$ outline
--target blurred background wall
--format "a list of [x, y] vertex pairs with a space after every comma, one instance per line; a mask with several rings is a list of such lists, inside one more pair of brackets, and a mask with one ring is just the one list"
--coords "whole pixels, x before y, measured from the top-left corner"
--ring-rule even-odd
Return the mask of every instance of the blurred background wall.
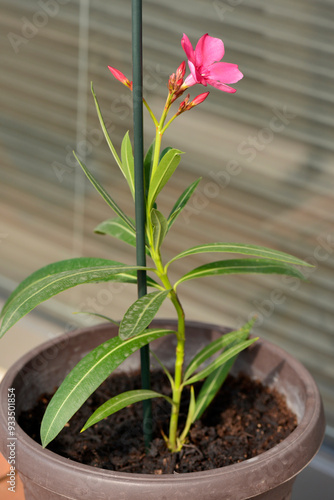
[[[210, 278], [182, 285], [180, 289], [188, 318], [236, 327], [253, 315], [259, 316], [255, 333], [281, 345], [304, 363], [317, 380], [325, 402], [328, 425], [327, 438], [333, 437], [334, 415], [333, 363], [334, 345], [333, 280], [334, 276], [333, 131], [334, 126], [333, 62], [334, 0], [224, 0], [144, 1], [144, 95], [155, 111], [160, 113], [166, 96], [168, 77], [185, 57], [179, 41], [185, 31], [194, 45], [203, 33], [225, 40], [225, 62], [237, 63], [245, 76], [236, 86], [238, 93], [231, 95], [213, 89], [204, 104], [180, 117], [166, 135], [165, 144], [186, 151], [178, 170], [159, 199], [159, 209], [167, 213], [186, 186], [201, 175], [202, 180], [188, 207], [176, 222], [164, 245], [166, 260], [189, 246], [212, 241], [241, 242], [268, 246], [291, 253], [314, 264], [306, 273], [307, 282], [281, 276]], [[51, 262], [76, 256], [96, 256], [134, 263], [135, 251], [114, 239], [93, 234], [96, 224], [114, 215], [85, 178], [72, 156], [72, 149], [76, 151], [125, 211], [133, 214], [130, 196], [100, 130], [90, 89], [92, 80], [111, 136], [117, 149], [125, 132], [132, 129], [131, 93], [113, 78], [106, 66], [113, 65], [131, 78], [131, 2], [122, 0], [107, 2], [100, 0], [1, 0], [0, 143], [0, 302], [4, 302], [17, 283], [36, 269]], [[89, 325], [98, 320], [85, 315], [73, 315], [72, 311], [91, 311], [119, 319], [135, 297], [136, 290], [128, 286], [102, 284], [75, 288], [42, 305], [14, 327], [0, 345], [0, 366], [4, 369], [31, 346], [78, 325]], [[191, 261], [181, 260], [173, 265], [173, 277], [211, 259], [198, 256]], [[148, 117], [145, 121], [145, 146], [149, 145], [155, 132]], [[204, 91], [203, 86], [192, 89], [192, 97]], [[167, 306], [159, 316], [173, 314]]]

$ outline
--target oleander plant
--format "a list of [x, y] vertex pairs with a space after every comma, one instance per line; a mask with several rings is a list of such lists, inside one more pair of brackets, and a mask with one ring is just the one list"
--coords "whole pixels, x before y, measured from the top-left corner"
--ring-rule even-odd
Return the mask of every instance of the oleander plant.
[[[253, 319], [240, 328], [223, 335], [205, 347], [185, 366], [186, 322], [179, 292], [184, 282], [202, 277], [252, 273], [289, 275], [304, 279], [298, 267], [307, 265], [304, 261], [282, 252], [259, 246], [226, 242], [206, 243], [186, 249], [166, 262], [162, 253], [162, 245], [174, 223], [191, 198], [201, 179], [197, 179], [183, 190], [169, 214], [163, 214], [158, 208], [159, 195], [179, 165], [182, 153], [179, 149], [162, 146], [164, 134], [178, 117], [203, 103], [210, 96], [208, 91], [191, 98], [188, 90], [196, 86], [213, 87], [225, 93], [233, 93], [237, 90], [230, 86], [244, 78], [237, 65], [221, 61], [224, 55], [224, 41], [205, 34], [199, 39], [194, 49], [188, 37], [184, 34], [180, 43], [187, 58], [189, 73], [186, 77], [186, 62], [182, 62], [169, 78], [167, 85], [167, 97], [160, 117], [156, 117], [145, 98], [143, 103], [153, 123], [155, 136], [143, 159], [144, 195], [146, 215], [145, 228], [145, 249], [149, 264], [141, 266], [100, 258], [80, 257], [49, 264], [30, 275], [11, 294], [1, 312], [1, 336], [25, 315], [42, 302], [72, 287], [86, 283], [112, 281], [137, 285], [139, 271], [145, 272], [147, 288], [151, 290], [131, 304], [118, 324], [118, 336], [111, 338], [87, 354], [68, 374], [48, 405], [41, 426], [42, 445], [47, 446], [58, 434], [74, 414], [107, 377], [133, 353], [154, 340], [167, 335], [176, 336], [176, 346], [174, 370], [170, 372], [159, 359], [157, 360], [170, 383], [171, 396], [148, 389], [133, 390], [118, 395], [107, 401], [92, 414], [83, 427], [82, 431], [133, 403], [154, 398], [165, 398], [170, 405], [169, 433], [163, 437], [170, 452], [182, 450], [192, 424], [201, 417], [216, 395], [239, 353], [258, 339], [250, 337]], [[128, 245], [136, 246], [136, 224], [134, 219], [128, 216], [92, 174], [76, 153], [74, 155], [89, 180], [114, 213], [113, 217], [99, 224], [95, 231], [118, 239]], [[101, 127], [115, 162], [124, 176], [134, 200], [135, 195], [134, 155], [129, 132], [123, 138], [119, 156], [110, 138], [93, 86], [92, 93]], [[174, 262], [197, 254], [219, 254], [221, 260], [216, 260], [192, 269], [172, 283], [169, 272]], [[172, 301], [178, 326], [173, 330], [150, 327], [164, 301]], [[190, 389], [190, 400], [187, 419], [182, 429], [179, 424], [180, 404], [186, 388]], [[133, 86], [131, 81], [114, 67], [108, 67], [113, 76], [131, 91]], [[193, 387], [196, 382], [202, 382], [201, 388], [196, 395]], [[221, 259], [228, 254], [233, 257]]]

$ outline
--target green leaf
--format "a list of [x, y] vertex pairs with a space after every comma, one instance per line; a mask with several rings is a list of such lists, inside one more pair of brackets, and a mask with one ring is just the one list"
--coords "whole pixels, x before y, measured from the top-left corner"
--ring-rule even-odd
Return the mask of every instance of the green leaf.
[[119, 337], [124, 340], [139, 334], [147, 327], [154, 318], [161, 305], [169, 293], [169, 291], [159, 291], [147, 294], [135, 301], [126, 312], [121, 322], [119, 330]]
[[[225, 380], [235, 361], [238, 355], [236, 354], [220, 366], [215, 369], [205, 380], [197, 397], [194, 411], [192, 419], [192, 423], [197, 419], [199, 419], [216, 395]], [[251, 329], [256, 319], [254, 318], [237, 331], [231, 332], [223, 337], [229, 336], [223, 347], [226, 351], [241, 342], [247, 340]], [[207, 352], [205, 348], [198, 354], [190, 364], [185, 375], [189, 376], [193, 372], [190, 368], [192, 364], [196, 370], [200, 366], [198, 362], [202, 359], [208, 359], [210, 348], [217, 342], [215, 341], [209, 344]]]
[[207, 377], [220, 366], [225, 363], [234, 356], [254, 343], [258, 338], [246, 340], [245, 341], [239, 342], [228, 349], [210, 363], [209, 365], [189, 379], [184, 382], [184, 385], [189, 385], [199, 381]]
[[[104, 221], [97, 226], [94, 231], [98, 234], [109, 235], [114, 237], [134, 247], [136, 246], [136, 232], [125, 223], [120, 217], [117, 217]], [[150, 256], [150, 251], [148, 246], [146, 246], [146, 253]]]
[[194, 420], [194, 416], [196, 409], [196, 402], [194, 388], [192, 385], [190, 388], [190, 399], [189, 406], [186, 423], [183, 431], [179, 439], [180, 440], [180, 444], [183, 445], [186, 438], [189, 432], [191, 426], [195, 419]]
[[220, 388], [224, 382], [234, 363], [238, 355], [235, 355], [211, 373], [205, 380], [197, 397], [195, 408], [192, 417], [192, 423], [193, 423], [202, 416], [207, 407], [208, 407], [218, 392]]
[[244, 259], [233, 259], [215, 262], [203, 265], [196, 268], [186, 274], [179, 280], [175, 283], [174, 288], [175, 288], [181, 283], [188, 280], [196, 278], [216, 275], [237, 274], [247, 274], [251, 273], [268, 274], [283, 274], [293, 276], [303, 280], [305, 278], [300, 271], [293, 267], [287, 264], [278, 263], [274, 260], [258, 259], [250, 259], [246, 258]]
[[105, 315], [93, 312], [87, 311], [78, 311], [73, 313], [74, 314], [84, 314], [94, 316], [112, 323], [117, 326], [119, 327], [119, 322], [116, 321], [109, 317]]
[[152, 172], [148, 194], [147, 207], [148, 210], [151, 210], [152, 206], [161, 190], [168, 181], [176, 169], [180, 161], [180, 155], [183, 153], [179, 150], [175, 149], [169, 149], [163, 157], [156, 168], [155, 172]]
[[153, 162], [154, 151], [155, 143], [155, 139], [151, 144], [145, 156], [143, 165], [144, 171], [145, 196], [146, 199], [147, 195], [149, 189], [151, 173]]
[[129, 135], [129, 130], [125, 135], [122, 142], [121, 149], [122, 167], [123, 165], [122, 171], [127, 181], [134, 200], [135, 196], [134, 172], [134, 159], [133, 154], [132, 147]]
[[134, 229], [129, 227], [127, 223], [125, 223], [123, 219], [119, 217], [109, 219], [99, 224], [94, 230], [97, 234], [107, 234], [135, 247], [136, 245], [136, 233]]
[[0, 337], [21, 318], [42, 302], [63, 291], [75, 286], [86, 283], [109, 281], [113, 281], [131, 283], [137, 283], [136, 271], [140, 269], [142, 270], [147, 268], [123, 264], [112, 260], [92, 258], [75, 258], [50, 264], [35, 272], [25, 279], [10, 296], [5, 305], [2, 312], [2, 323], [0, 331]]
[[253, 318], [251, 321], [250, 321], [238, 330], [230, 332], [226, 334], [215, 340], [203, 348], [191, 361], [187, 367], [184, 374], [184, 380], [186, 381], [204, 362], [220, 350], [228, 347], [228, 346], [240, 341], [245, 340], [248, 338], [251, 329], [255, 321]]
[[168, 397], [155, 391], [149, 390], [139, 389], [141, 390], [134, 390], [123, 393], [112, 398], [99, 407], [91, 416], [86, 422], [81, 430], [81, 433], [93, 425], [122, 409], [137, 402], [142, 401], [149, 399], [162, 397], [166, 399], [172, 405], [172, 400]]
[[230, 253], [241, 254], [264, 258], [272, 260], [285, 262], [291, 264], [303, 266], [311, 266], [306, 262], [283, 252], [259, 246], [233, 243], [224, 243], [219, 242], [206, 244], [193, 247], [177, 255], [171, 260], [168, 263], [166, 267], [170, 265], [173, 262], [177, 260], [191, 255], [203, 253], [223, 252]]
[[171, 374], [167, 368], [162, 362], [159, 358], [154, 351], [150, 350], [150, 354], [153, 356], [164, 372], [168, 379], [170, 383], [172, 390], [174, 390], [175, 384], [174, 385], [174, 380]]
[[158, 252], [163, 241], [166, 235], [168, 227], [167, 226], [167, 221], [161, 212], [153, 208], [151, 211], [151, 218], [153, 229], [153, 244], [156, 252]]
[[162, 150], [164, 151], [161, 151], [159, 159], [160, 162], [164, 156], [171, 150], [173, 149], [172, 147], [168, 146], [167, 147]]
[[116, 162], [123, 173], [125, 176], [122, 163], [113, 145], [108, 132], [107, 128], [103, 119], [102, 115], [96, 95], [93, 88], [93, 84], [91, 82], [91, 90], [94, 100], [99, 120], [102, 129], [106, 140]]
[[78, 363], [67, 376], [51, 400], [44, 415], [41, 426], [41, 437], [43, 448], [55, 438], [64, 426], [74, 414], [97, 388], [123, 361], [140, 348], [158, 338], [175, 332], [171, 330], [152, 329], [144, 332], [136, 337], [123, 341], [118, 337], [114, 337], [104, 342], [90, 352], [82, 359]]
[[99, 182], [97, 181], [84, 164], [78, 157], [74, 151], [74, 155], [87, 177], [95, 188], [106, 202], [112, 209], [131, 229], [135, 230], [133, 223], [129, 217], [128, 217], [111, 197]]
[[168, 230], [169, 230], [182, 210], [186, 205], [195, 190], [197, 186], [201, 180], [201, 178], [199, 178], [190, 185], [181, 195], [176, 202], [171, 211], [169, 215], [167, 220], [168, 224]]

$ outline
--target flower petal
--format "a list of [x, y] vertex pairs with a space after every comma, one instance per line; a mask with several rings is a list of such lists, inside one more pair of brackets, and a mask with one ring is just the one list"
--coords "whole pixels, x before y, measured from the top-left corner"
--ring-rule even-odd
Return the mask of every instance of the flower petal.
[[196, 46], [195, 55], [196, 65], [205, 67], [209, 66], [215, 62], [219, 61], [223, 58], [224, 54], [224, 43], [220, 39], [212, 37], [205, 33], [199, 40]]
[[222, 91], [229, 93], [235, 93], [236, 91], [237, 90], [227, 85], [216, 80], [212, 80], [208, 79], [207, 82], [210, 85]]
[[243, 74], [238, 70], [238, 65], [230, 63], [220, 62], [211, 65], [208, 69], [208, 78], [210, 79], [217, 80], [223, 83], [235, 83], [243, 78]]
[[183, 49], [185, 52], [188, 59], [194, 63], [195, 61], [195, 57], [193, 48], [191, 43], [189, 39], [186, 34], [183, 34], [183, 36], [181, 40], [181, 44]]
[[188, 65], [191, 72], [191, 74], [195, 83], [201, 84], [205, 86], [207, 86], [206, 79], [206, 77], [201, 75], [197, 67], [190, 61], [188, 61]]
[[189, 87], [194, 85], [198, 83], [195, 79], [191, 73], [190, 75], [188, 75], [184, 82], [182, 86], [183, 90], [187, 89]]

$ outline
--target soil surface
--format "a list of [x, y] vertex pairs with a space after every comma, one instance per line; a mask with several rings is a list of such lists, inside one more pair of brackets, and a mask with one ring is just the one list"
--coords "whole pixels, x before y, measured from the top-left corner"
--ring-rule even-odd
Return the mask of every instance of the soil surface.
[[[166, 448], [161, 432], [168, 433], [170, 405], [163, 398], [152, 400], [153, 412], [153, 440], [149, 452], [145, 453], [141, 424], [142, 414], [142, 403], [137, 403], [111, 416], [80, 434], [83, 425], [96, 408], [112, 397], [124, 391], [140, 388], [140, 377], [138, 373], [132, 376], [116, 375], [106, 380], [73, 417], [53, 442], [48, 445], [49, 449], [60, 455], [78, 462], [105, 469], [135, 473], [162, 474], [182, 473], [200, 471], [226, 466], [256, 456], [278, 444], [292, 432], [297, 424], [296, 416], [289, 410], [283, 397], [278, 393], [243, 375], [235, 378], [228, 376], [214, 402], [200, 420], [193, 425], [188, 442], [180, 453], [171, 454]], [[39, 429], [41, 420], [51, 395], [42, 395], [35, 408], [20, 415], [19, 424], [33, 439], [39, 442]], [[152, 372], [152, 389], [165, 394], [170, 393], [169, 384], [163, 373]], [[188, 395], [184, 390], [185, 395], [180, 420], [184, 423], [189, 402]]]

